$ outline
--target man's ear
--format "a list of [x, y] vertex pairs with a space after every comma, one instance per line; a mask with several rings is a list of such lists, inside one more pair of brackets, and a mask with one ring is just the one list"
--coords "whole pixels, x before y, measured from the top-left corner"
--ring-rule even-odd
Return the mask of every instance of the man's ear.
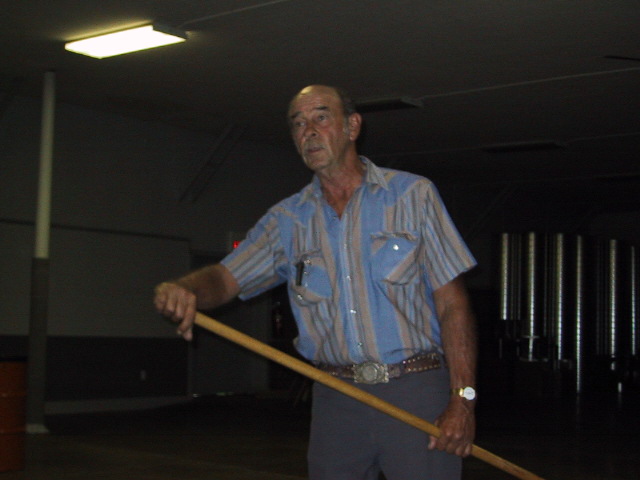
[[349, 137], [351, 141], [355, 141], [360, 134], [362, 123], [362, 116], [358, 113], [354, 113], [349, 116], [348, 122], [349, 130]]

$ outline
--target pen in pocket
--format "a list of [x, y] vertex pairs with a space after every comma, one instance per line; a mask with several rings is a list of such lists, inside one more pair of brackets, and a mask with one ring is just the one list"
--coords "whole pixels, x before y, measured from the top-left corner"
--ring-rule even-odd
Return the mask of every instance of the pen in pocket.
[[304, 262], [305, 261], [301, 260], [296, 264], [296, 284], [297, 286], [301, 286], [304, 272]]

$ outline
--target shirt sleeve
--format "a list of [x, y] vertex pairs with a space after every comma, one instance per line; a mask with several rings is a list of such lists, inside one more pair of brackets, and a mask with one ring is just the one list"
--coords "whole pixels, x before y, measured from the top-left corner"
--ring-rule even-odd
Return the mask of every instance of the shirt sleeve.
[[251, 298], [284, 282], [285, 278], [281, 274], [282, 266], [285, 262], [277, 218], [277, 215], [272, 211], [268, 211], [248, 233], [246, 237], [233, 252], [226, 256], [221, 262], [232, 274], [240, 286], [240, 292], [239, 297], [244, 300]]
[[426, 269], [432, 288], [435, 290], [474, 267], [477, 263], [450, 217], [436, 187], [432, 182], [428, 182], [426, 186], [424, 205], [425, 220], [422, 234], [425, 242], [425, 261]]

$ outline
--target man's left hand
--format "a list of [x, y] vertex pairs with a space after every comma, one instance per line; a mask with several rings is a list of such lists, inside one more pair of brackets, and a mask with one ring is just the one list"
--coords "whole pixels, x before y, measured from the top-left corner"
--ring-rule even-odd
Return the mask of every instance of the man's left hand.
[[440, 438], [430, 437], [429, 450], [436, 449], [463, 457], [467, 457], [471, 454], [475, 432], [476, 424], [473, 401], [469, 401], [461, 398], [456, 398], [451, 400], [445, 411], [439, 416], [435, 423], [440, 430]]

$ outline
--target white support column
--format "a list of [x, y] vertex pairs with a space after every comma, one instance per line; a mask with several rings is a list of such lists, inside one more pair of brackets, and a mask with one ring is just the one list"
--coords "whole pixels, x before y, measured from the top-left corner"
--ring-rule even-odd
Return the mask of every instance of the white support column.
[[28, 361], [27, 410], [27, 433], [44, 433], [48, 431], [44, 424], [46, 372], [46, 360], [49, 278], [49, 251], [52, 173], [54, 132], [55, 94], [55, 73], [50, 71], [45, 73], [44, 78], [41, 136], [39, 180], [35, 232], [35, 247], [32, 265], [31, 302]]

